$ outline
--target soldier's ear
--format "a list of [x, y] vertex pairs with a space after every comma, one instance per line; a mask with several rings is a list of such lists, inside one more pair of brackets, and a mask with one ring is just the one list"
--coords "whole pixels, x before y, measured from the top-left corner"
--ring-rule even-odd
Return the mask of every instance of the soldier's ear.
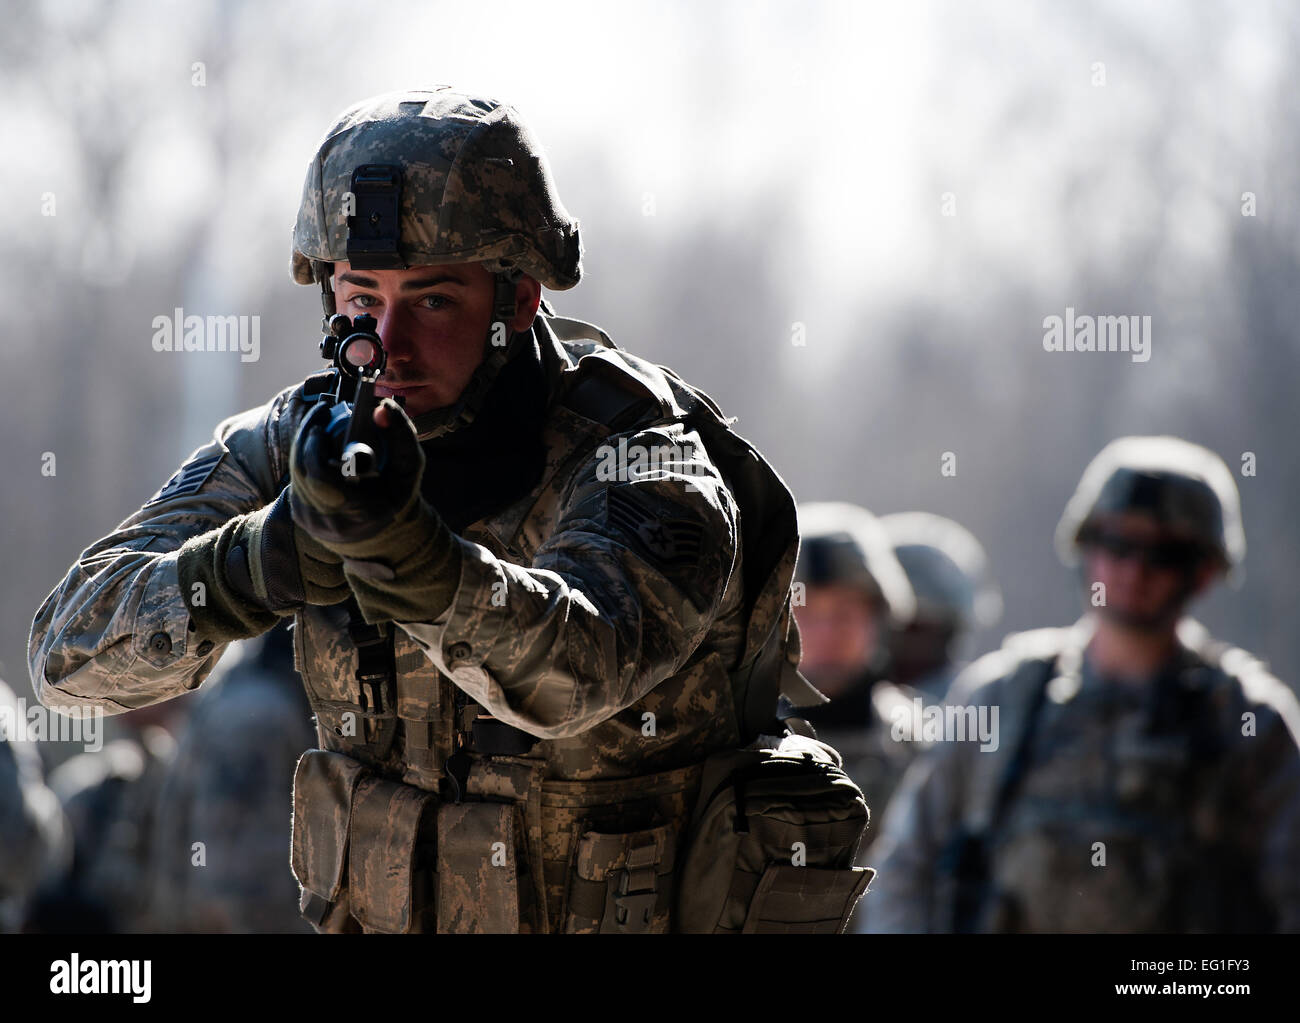
[[531, 326], [540, 304], [541, 296], [541, 284], [534, 278], [525, 274], [515, 284], [515, 303], [516, 313], [510, 324], [512, 331], [521, 332], [528, 330]]

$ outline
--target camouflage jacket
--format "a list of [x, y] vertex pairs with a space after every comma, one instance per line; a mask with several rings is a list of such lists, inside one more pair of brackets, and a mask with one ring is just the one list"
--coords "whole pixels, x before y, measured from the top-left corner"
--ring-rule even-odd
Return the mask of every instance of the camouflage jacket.
[[[775, 716], [775, 689], [742, 670], [760, 663], [780, 688], [799, 687], [797, 634], [788, 605], [797, 545], [793, 499], [768, 464], [728, 428], [713, 402], [665, 369], [618, 350], [601, 331], [582, 322], [539, 315], [533, 327], [548, 381], [549, 399], [543, 431], [545, 467], [531, 492], [461, 529], [461, 576], [452, 606], [434, 621], [400, 623], [393, 631], [397, 691], [382, 706], [361, 703], [346, 605], [305, 607], [296, 615], [296, 655], [324, 749], [345, 754], [379, 776], [435, 793], [443, 787], [444, 763], [473, 725], [490, 717], [540, 740], [525, 754], [478, 762], [469, 787], [482, 798], [509, 799], [530, 808], [524, 824], [535, 887], [541, 888], [541, 863], [567, 858], [579, 804], [618, 805], [633, 793], [655, 793], [654, 775], [666, 792], [644, 818], [684, 820], [696, 766], [710, 753], [738, 744], [743, 713], [747, 732]], [[113, 713], [174, 697], [200, 685], [223, 649], [195, 635], [178, 581], [176, 551], [185, 540], [272, 501], [287, 482], [290, 445], [311, 404], [302, 384], [220, 425], [212, 442], [194, 453], [163, 490], [109, 536], [91, 546], [40, 608], [33, 624], [28, 654], [34, 685], [46, 705], [98, 705]], [[544, 780], [551, 803], [572, 809], [543, 823], [537, 796]], [[563, 872], [545, 883], [563, 899]], [[549, 925], [560, 919], [553, 899]]]
[[[1086, 618], [1073, 628], [1040, 630], [1009, 636], [1002, 649], [976, 661], [956, 680], [947, 703], [1000, 709], [999, 748], [982, 753], [977, 742], [943, 742], [910, 768], [871, 854], [879, 870], [868, 923], [873, 931], [945, 931], [953, 928], [959, 904], [976, 907], [965, 927], [986, 931], [1139, 933], [1300, 929], [1300, 763], [1300, 717], [1294, 695], [1247, 653], [1210, 642], [1203, 629], [1189, 619], [1180, 624], [1181, 652], [1165, 671], [1142, 686], [1103, 678], [1092, 671], [1083, 654], [1092, 627]], [[1023, 739], [1023, 765], [999, 797]]]

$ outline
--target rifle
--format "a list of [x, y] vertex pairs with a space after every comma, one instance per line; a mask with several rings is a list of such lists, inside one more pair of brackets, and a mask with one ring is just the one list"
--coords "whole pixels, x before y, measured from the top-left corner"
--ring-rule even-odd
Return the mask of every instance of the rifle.
[[[375, 385], [386, 365], [386, 353], [376, 329], [377, 321], [368, 314], [359, 315], [354, 320], [343, 314], [334, 314], [326, 323], [327, 330], [320, 342], [320, 354], [334, 363], [335, 378], [332, 390], [320, 397], [333, 407], [327, 433], [340, 458], [331, 460], [345, 479], [355, 483], [378, 476], [386, 464], [386, 453], [381, 430], [374, 424], [373, 415], [376, 406]], [[397, 397], [398, 404], [404, 404], [403, 397]]]

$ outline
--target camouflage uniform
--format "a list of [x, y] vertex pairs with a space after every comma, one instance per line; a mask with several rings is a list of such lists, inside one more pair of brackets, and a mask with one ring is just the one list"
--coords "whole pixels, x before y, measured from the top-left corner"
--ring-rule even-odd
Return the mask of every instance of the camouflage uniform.
[[[1178, 932], [1300, 929], [1300, 757], [1295, 746], [1300, 720], [1292, 693], [1241, 650], [1216, 650], [1189, 619], [1179, 632], [1186, 646], [1175, 663], [1144, 687], [1102, 677], [1090, 669], [1082, 653], [1089, 627], [1038, 630], [1009, 637], [1003, 648], [974, 663], [959, 679], [949, 702], [1000, 707], [1002, 744], [997, 752], [981, 752], [974, 742], [941, 743], [910, 771], [870, 855], [880, 874], [871, 904], [872, 931]], [[1010, 796], [983, 856], [989, 866], [963, 861], [963, 837], [986, 830], [988, 808], [1014, 754], [1014, 736], [1039, 688], [1045, 689], [1016, 792]], [[979, 903], [964, 923], [955, 919], [965, 898]], [[1257, 735], [1242, 736], [1244, 713], [1255, 714]], [[1097, 842], [1104, 843], [1106, 866], [1094, 865]]]
[[[345, 605], [302, 605], [296, 612], [295, 651], [325, 753], [304, 756], [295, 779], [294, 864], [307, 916], [322, 930], [621, 930], [626, 892], [651, 893], [654, 931], [668, 928], [673, 850], [691, 809], [703, 759], [775, 718], [777, 688], [797, 693], [798, 632], [790, 625], [789, 592], [797, 544], [793, 502], [775, 472], [727, 426], [713, 402], [667, 370], [619, 350], [597, 327], [551, 315], [545, 305], [529, 328], [489, 354], [457, 404], [413, 420], [427, 460], [424, 495], [455, 533], [461, 569], [452, 605], [434, 618], [361, 629]], [[325, 381], [313, 378], [226, 422], [159, 495], [86, 553], [36, 614], [29, 663], [42, 700], [52, 705], [99, 705], [115, 711], [170, 698], [199, 686], [223, 648], [196, 632], [179, 583], [177, 547], [277, 498], [289, 479], [291, 444]], [[327, 259], [342, 259], [348, 243], [328, 215], [356, 164], [391, 159], [392, 141], [442, 155], [408, 168], [398, 265], [479, 260], [493, 272], [520, 267], [553, 289], [579, 279], [577, 230], [554, 196], [546, 164], [510, 107], [440, 91], [388, 96], [351, 108], [330, 131], [308, 176], [295, 239], [294, 273], [299, 282], [328, 281]], [[609, 452], [620, 444], [689, 453], [621, 481], [608, 478]], [[394, 674], [384, 686], [358, 685], [359, 642], [371, 649], [390, 641]], [[531, 176], [530, 195], [511, 194], [511, 170]], [[458, 750], [470, 761], [458, 779], [445, 770]]]
[[[281, 626], [247, 647], [247, 653], [225, 671], [220, 665], [202, 691], [177, 745], [177, 752], [161, 790], [153, 847], [153, 918], [161, 931], [219, 933], [311, 933], [312, 927], [298, 915], [298, 888], [289, 866], [293, 775], [298, 757], [316, 743], [310, 708], [293, 665], [292, 635]], [[203, 863], [193, 863], [193, 843], [203, 842]]]
[[[1300, 929], [1300, 712], [1293, 694], [1250, 655], [1212, 640], [1188, 617], [1178, 621], [1176, 653], [1148, 678], [1116, 680], [1097, 672], [1086, 652], [1097, 619], [1087, 616], [1071, 628], [1038, 630], [1008, 637], [1003, 647], [972, 664], [956, 681], [948, 702], [1000, 708], [999, 748], [985, 753], [971, 742], [945, 742], [911, 768], [871, 855], [881, 874], [869, 924], [875, 931], [1186, 932], [1294, 931]], [[1210, 452], [1167, 438], [1127, 438], [1104, 450], [1086, 474], [1058, 532], [1067, 559], [1095, 513], [1140, 509], [1162, 522], [1196, 531], [1214, 557], [1230, 567], [1245, 553], [1234, 486], [1226, 468]]]
[[[24, 901], [44, 875], [61, 867], [70, 854], [70, 840], [67, 823], [56, 796], [44, 783], [40, 757], [30, 741], [15, 739], [0, 727], [0, 932], [16, 930], [21, 919]], [[12, 691], [0, 681], [0, 705], [15, 727], [26, 727], [26, 720]]]

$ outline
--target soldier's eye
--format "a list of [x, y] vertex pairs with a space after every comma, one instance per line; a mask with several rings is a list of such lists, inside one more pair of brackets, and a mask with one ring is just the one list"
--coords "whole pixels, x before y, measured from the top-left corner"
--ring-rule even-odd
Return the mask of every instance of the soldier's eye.
[[364, 308], [369, 308], [378, 301], [373, 296], [362, 293], [357, 293], [346, 301]]
[[446, 296], [438, 294], [432, 294], [422, 297], [421, 302], [428, 303], [427, 308], [437, 310], [450, 307], [453, 303], [451, 299]]

